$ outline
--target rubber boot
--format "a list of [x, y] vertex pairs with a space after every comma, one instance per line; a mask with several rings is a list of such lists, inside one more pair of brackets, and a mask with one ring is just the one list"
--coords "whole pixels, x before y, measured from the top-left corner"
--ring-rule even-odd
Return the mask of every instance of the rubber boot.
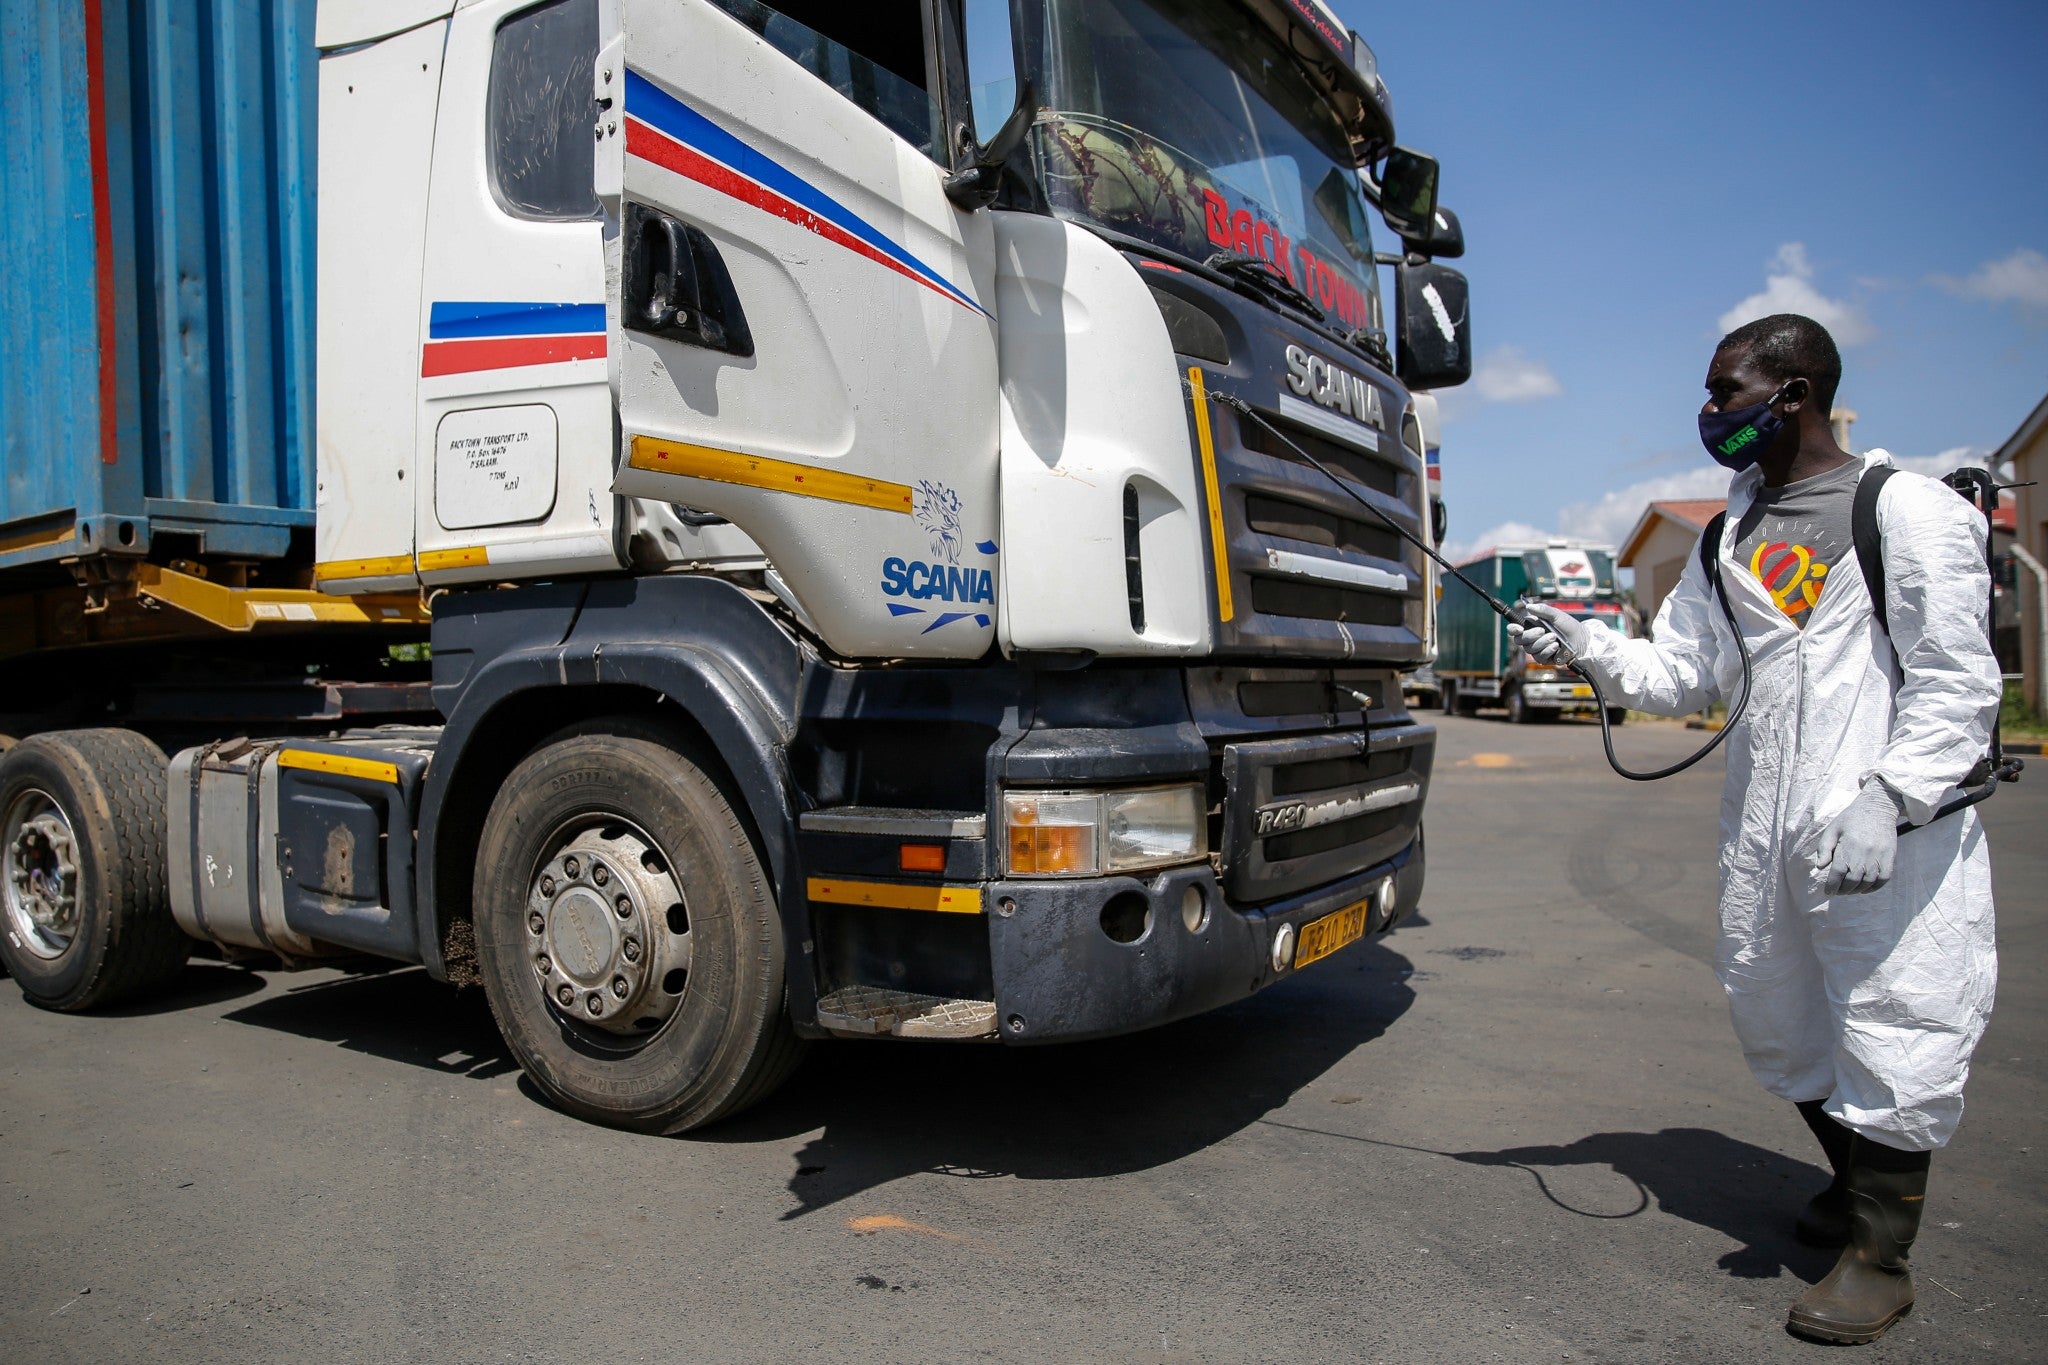
[[1846, 1180], [1850, 1147], [1854, 1134], [1825, 1113], [1823, 1099], [1797, 1103], [1796, 1107], [1822, 1148], [1833, 1172], [1833, 1181], [1807, 1204], [1796, 1221], [1795, 1234], [1802, 1244], [1823, 1248], [1840, 1248], [1849, 1241], [1849, 1206]]
[[1880, 1338], [1914, 1303], [1914, 1288], [1907, 1259], [1923, 1213], [1930, 1153], [1899, 1151], [1855, 1134], [1850, 1152], [1847, 1188], [1850, 1211], [1850, 1241], [1831, 1273], [1797, 1299], [1789, 1312], [1788, 1327], [1801, 1336], [1842, 1344], [1863, 1344]]

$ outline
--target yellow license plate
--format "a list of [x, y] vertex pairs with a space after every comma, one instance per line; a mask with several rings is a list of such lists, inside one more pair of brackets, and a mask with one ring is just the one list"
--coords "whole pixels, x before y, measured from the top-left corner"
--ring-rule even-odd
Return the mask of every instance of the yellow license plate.
[[1590, 698], [1593, 694], [1590, 686], [1574, 686], [1570, 695], [1574, 698]]
[[1360, 938], [1365, 931], [1368, 920], [1369, 902], [1361, 901], [1303, 926], [1299, 932], [1294, 964], [1297, 969], [1313, 963]]

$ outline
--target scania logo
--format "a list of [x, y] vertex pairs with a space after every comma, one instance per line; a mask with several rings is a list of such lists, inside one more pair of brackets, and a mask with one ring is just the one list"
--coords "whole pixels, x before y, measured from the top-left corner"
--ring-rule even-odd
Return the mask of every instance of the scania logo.
[[1302, 802], [1265, 807], [1256, 812], [1255, 831], [1258, 837], [1295, 830], [1303, 826], [1307, 813], [1307, 804]]
[[1294, 344], [1286, 346], [1285, 357], [1288, 370], [1287, 385], [1295, 393], [1361, 422], [1386, 430], [1383, 402], [1378, 386]]

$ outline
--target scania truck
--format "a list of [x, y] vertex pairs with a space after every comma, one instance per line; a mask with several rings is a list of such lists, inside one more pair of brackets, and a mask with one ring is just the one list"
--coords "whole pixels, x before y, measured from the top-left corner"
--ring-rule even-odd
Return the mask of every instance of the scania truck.
[[1153, 1026], [1247, 996], [1400, 919], [1421, 896], [1433, 729], [1404, 709], [1397, 676], [1426, 660], [1431, 606], [1422, 560], [1388, 525], [1428, 536], [1424, 446], [1409, 391], [1459, 383], [1471, 366], [1463, 278], [1442, 264], [1434, 161], [1395, 145], [1391, 99], [1368, 46], [1315, 0], [359, 0], [191, 8], [163, 0], [4, 0], [6, 481], [0, 508], [0, 872], [6, 969], [36, 1005], [87, 1010], [164, 985], [196, 949], [273, 968], [381, 957], [483, 989], [512, 1054], [552, 1101], [599, 1122], [673, 1133], [737, 1112], [780, 1082], [805, 1040], [835, 1037], [1061, 1042]]

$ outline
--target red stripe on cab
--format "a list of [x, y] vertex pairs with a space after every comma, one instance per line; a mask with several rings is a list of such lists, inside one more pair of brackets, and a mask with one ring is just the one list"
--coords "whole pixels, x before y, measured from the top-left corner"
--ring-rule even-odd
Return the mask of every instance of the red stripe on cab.
[[425, 377], [580, 360], [603, 359], [607, 354], [606, 337], [600, 333], [584, 334], [433, 341], [423, 346], [421, 376]]
[[875, 262], [955, 302], [963, 302], [943, 288], [842, 229], [797, 204], [685, 146], [648, 125], [629, 117], [627, 128], [627, 152], [781, 218]]

